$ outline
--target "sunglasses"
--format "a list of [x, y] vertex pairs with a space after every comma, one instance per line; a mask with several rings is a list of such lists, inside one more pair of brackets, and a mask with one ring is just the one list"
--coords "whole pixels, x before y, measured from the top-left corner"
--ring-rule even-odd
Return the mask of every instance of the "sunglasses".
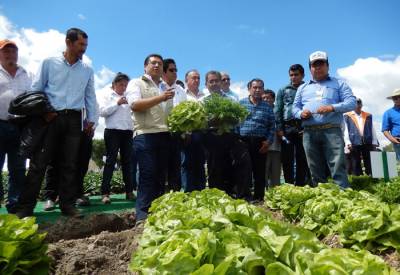
[[178, 72], [178, 70], [174, 68], [170, 68], [172, 69], [168, 69], [168, 71], [174, 73]]
[[400, 96], [396, 96], [391, 98], [393, 99], [391, 100], [396, 100], [400, 99]]
[[230, 81], [230, 78], [223, 78], [222, 81], [226, 82]]

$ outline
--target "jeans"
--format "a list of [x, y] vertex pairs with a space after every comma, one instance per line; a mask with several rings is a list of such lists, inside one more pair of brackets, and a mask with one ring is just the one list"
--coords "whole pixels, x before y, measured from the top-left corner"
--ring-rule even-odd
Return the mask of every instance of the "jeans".
[[334, 182], [342, 188], [347, 188], [349, 185], [346, 170], [344, 152], [344, 143], [342, 131], [340, 127], [332, 127], [334, 128], [322, 129], [304, 129], [303, 143], [312, 178], [313, 183], [315, 187], [319, 183], [327, 182], [327, 174], [324, 167], [327, 165]]
[[392, 143], [393, 144], [393, 148], [396, 154], [396, 157], [397, 161], [400, 161], [400, 144], [396, 144]]
[[131, 163], [132, 181], [132, 186], [133, 190], [137, 191], [138, 173], [138, 164], [136, 155], [133, 141], [133, 137], [132, 139], [132, 146]]
[[78, 186], [75, 179], [77, 171], [80, 147], [81, 129], [81, 113], [77, 111], [70, 111], [67, 113], [60, 113], [50, 122], [42, 144], [42, 148], [34, 152], [31, 158], [27, 176], [27, 182], [18, 200], [18, 211], [25, 212], [32, 212], [36, 204], [37, 197], [38, 197], [46, 169], [49, 163], [55, 160], [59, 161], [59, 184], [58, 188], [60, 200], [60, 206], [61, 210], [74, 207]]
[[188, 138], [184, 145], [183, 149], [182, 168], [182, 180], [185, 193], [186, 192], [190, 192], [196, 190], [201, 190], [205, 189], [206, 180], [205, 169], [205, 150], [203, 144], [204, 133], [199, 132], [193, 132]]
[[104, 138], [106, 150], [106, 161], [103, 172], [103, 178], [102, 182], [101, 191], [103, 195], [110, 195], [110, 184], [117, 158], [118, 152], [120, 152], [120, 158], [122, 169], [123, 180], [125, 184], [125, 192], [130, 194], [133, 190], [132, 177], [132, 166], [131, 162], [132, 154], [132, 138], [133, 132], [129, 130], [105, 129], [104, 134]]
[[160, 133], [142, 134], [134, 137], [133, 141], [139, 169], [139, 178], [136, 205], [136, 219], [137, 221], [146, 219], [148, 214], [148, 210], [153, 200], [164, 194], [164, 188], [163, 181], [166, 177], [168, 157], [169, 133], [167, 132]]
[[[16, 204], [19, 196], [25, 185], [26, 162], [25, 158], [18, 154], [19, 147], [20, 141], [20, 132], [17, 126], [9, 122], [0, 121], [0, 174], [1, 172], [5, 161], [5, 157], [7, 154], [7, 165], [9, 173], [8, 186], [8, 195], [7, 200], [6, 207], [8, 211], [14, 213]], [[4, 195], [4, 192], [2, 184], [2, 176], [0, 175], [0, 181], [1, 185], [0, 190], [0, 199], [2, 199]]]
[[270, 150], [272, 151], [268, 151], [267, 155], [266, 166], [266, 172], [265, 179], [266, 177], [267, 187], [269, 188], [280, 185], [281, 165], [281, 152], [279, 151], [274, 151]]

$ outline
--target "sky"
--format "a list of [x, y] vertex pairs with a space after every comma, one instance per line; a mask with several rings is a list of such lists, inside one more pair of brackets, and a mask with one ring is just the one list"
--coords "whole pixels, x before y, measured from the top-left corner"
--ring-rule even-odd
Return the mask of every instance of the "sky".
[[[393, 105], [387, 98], [395, 88], [400, 88], [400, 36], [398, 14], [400, 7], [400, 1], [394, 0], [338, 0], [324, 1], [318, 0], [242, 1], [236, 0], [204, 1], [131, 1], [71, 0], [67, 1], [41, 0], [2, 0], [0, 4], [0, 38], [14, 39], [19, 47], [19, 63], [34, 74], [41, 61], [46, 57], [59, 55], [65, 48], [65, 31], [71, 27], [82, 28], [89, 36], [89, 46], [84, 59], [94, 68], [97, 96], [101, 99], [116, 72], [125, 72], [133, 79], [142, 75], [144, 58], [151, 53], [159, 53], [165, 58], [174, 58], [178, 68], [178, 78], [183, 79], [186, 71], [197, 68], [201, 74], [201, 86], [204, 87], [204, 74], [211, 69], [230, 72], [232, 89], [243, 97], [247, 95], [246, 84], [250, 79], [257, 77], [263, 79], [266, 87], [276, 91], [288, 83], [288, 67], [296, 63], [302, 64], [306, 70], [305, 80], [309, 80], [308, 57], [313, 51], [322, 50], [328, 53], [330, 64], [330, 75], [342, 78], [351, 86], [355, 95], [363, 99], [364, 110], [374, 114], [374, 123], [381, 144], [388, 144], [380, 131], [383, 112]], [[97, 139], [102, 137], [103, 125], [102, 121], [96, 132]]]

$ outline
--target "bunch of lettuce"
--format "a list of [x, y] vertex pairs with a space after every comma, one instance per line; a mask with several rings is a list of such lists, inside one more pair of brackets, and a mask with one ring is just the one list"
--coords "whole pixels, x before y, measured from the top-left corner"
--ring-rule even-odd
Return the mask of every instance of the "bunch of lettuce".
[[266, 193], [266, 205], [273, 209], [281, 209], [285, 216], [299, 225], [314, 232], [319, 236], [323, 237], [331, 235], [338, 234], [342, 244], [355, 250], [366, 249], [373, 251], [377, 250], [381, 251], [391, 248], [393, 248], [400, 252], [400, 206], [397, 204], [387, 204], [374, 195], [364, 191], [355, 191], [351, 189], [341, 190], [336, 184], [320, 184], [317, 188], [301, 187], [286, 184], [270, 190]]
[[245, 120], [249, 113], [246, 108], [231, 99], [216, 94], [212, 94], [204, 100], [204, 105], [207, 116], [209, 126], [212, 127], [217, 128], [219, 133], [223, 133], [231, 131], [232, 129]]
[[14, 215], [2, 214], [0, 217], [0, 274], [48, 274], [49, 266], [49, 259], [46, 254], [47, 246], [44, 242], [45, 234], [37, 234], [38, 227], [33, 217], [21, 219]]
[[201, 103], [196, 102], [192, 101], [186, 101], [182, 102], [173, 108], [168, 118], [168, 125], [171, 132], [181, 132], [179, 133], [191, 132], [197, 130], [205, 129], [207, 125], [207, 121], [206, 114], [204, 108]]
[[215, 274], [329, 274], [360, 274], [367, 271], [371, 274], [392, 274], [392, 270], [380, 258], [365, 251], [356, 252], [345, 249], [334, 249], [328, 248], [318, 240], [312, 232], [286, 223], [274, 220], [262, 209], [249, 204], [241, 200], [234, 200], [221, 191], [214, 189], [209, 189], [190, 193], [170, 193], [163, 196], [154, 201], [150, 209], [151, 213], [148, 218], [140, 241], [138, 250], [132, 255], [130, 270], [144, 274], [196, 274], [200, 275]]

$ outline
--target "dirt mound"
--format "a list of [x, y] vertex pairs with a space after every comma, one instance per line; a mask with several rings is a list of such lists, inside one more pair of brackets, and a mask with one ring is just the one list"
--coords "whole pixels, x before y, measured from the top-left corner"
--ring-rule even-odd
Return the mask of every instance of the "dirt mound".
[[52, 243], [61, 240], [79, 239], [98, 234], [103, 231], [116, 232], [125, 230], [134, 227], [135, 219], [132, 213], [114, 214], [100, 214], [95, 214], [86, 216], [82, 218], [61, 218], [54, 224], [47, 223], [40, 226], [38, 230], [47, 232], [46, 241]]

